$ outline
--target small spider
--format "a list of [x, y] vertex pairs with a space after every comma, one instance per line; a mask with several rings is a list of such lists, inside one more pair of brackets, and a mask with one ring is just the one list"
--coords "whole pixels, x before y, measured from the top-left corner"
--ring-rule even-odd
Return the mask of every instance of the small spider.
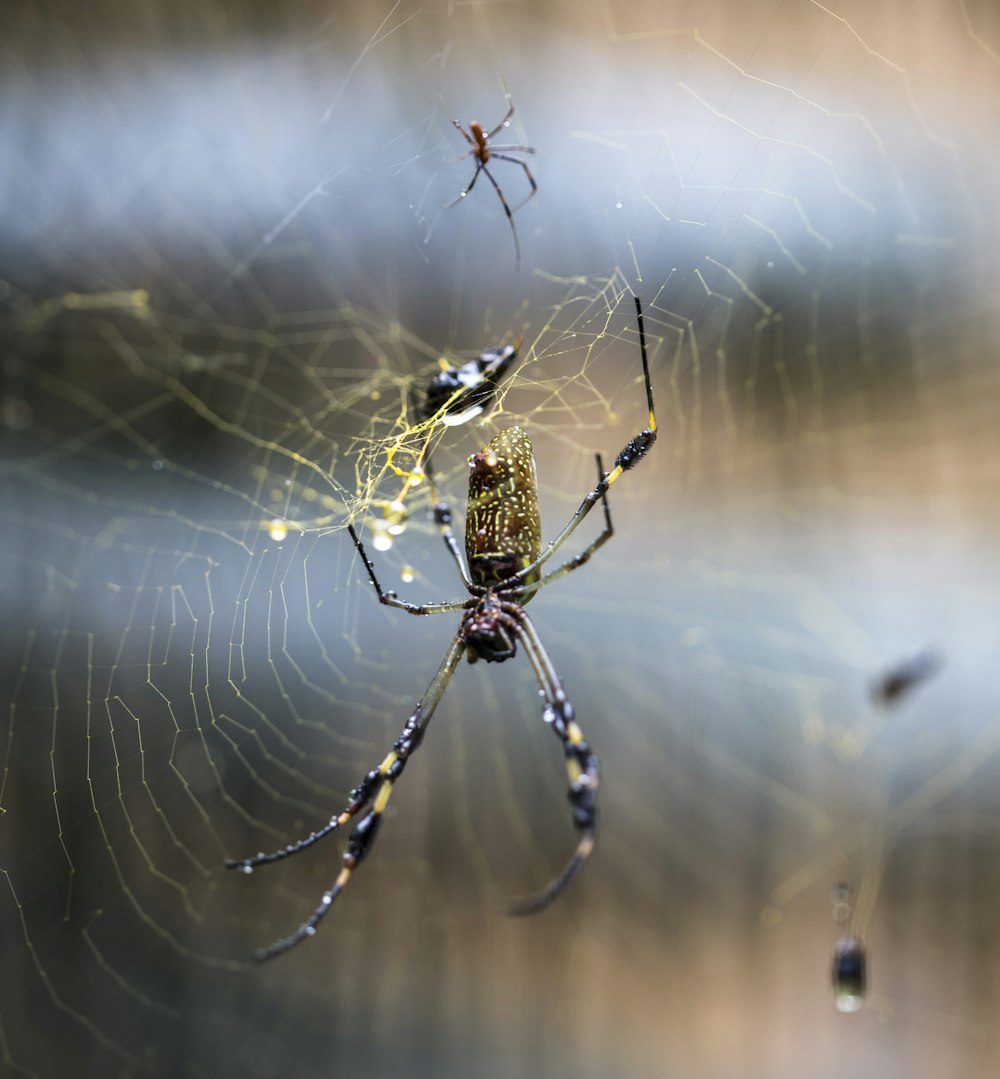
[[[347, 528], [380, 603], [420, 616], [445, 612], [462, 612], [460, 623], [439, 669], [388, 754], [350, 793], [345, 807], [318, 830], [278, 851], [225, 862], [227, 866], [250, 874], [254, 867], [296, 855], [365, 811], [349, 835], [340, 873], [313, 913], [294, 933], [255, 952], [254, 959], [264, 961], [289, 950], [312, 935], [375, 842], [394, 786], [423, 739], [428, 724], [464, 654], [470, 661], [502, 662], [514, 657], [520, 644], [531, 665], [543, 696], [543, 718], [563, 745], [573, 822], [579, 834], [576, 850], [561, 872], [536, 894], [513, 900], [509, 911], [517, 916], [542, 910], [562, 893], [592, 852], [597, 835], [598, 760], [575, 720], [573, 707], [524, 607], [540, 588], [582, 566], [614, 534], [606, 491], [629, 469], [639, 462], [654, 444], [657, 433], [641, 305], [635, 300], [649, 424], [622, 448], [611, 471], [604, 473], [600, 455], [596, 455], [598, 481], [557, 536], [543, 550], [533, 451], [528, 435], [517, 425], [504, 430], [470, 458], [464, 561], [451, 526], [451, 508], [442, 502], [434, 507], [434, 519], [471, 598], [428, 604], [407, 603], [381, 587], [373, 565], [352, 524]], [[545, 576], [541, 569], [599, 501], [604, 509], [604, 529], [585, 549]]]
[[[456, 119], [451, 122], [473, 148], [461, 155], [458, 160], [473, 156], [476, 162], [476, 170], [468, 186], [453, 201], [446, 204], [443, 209], [448, 209], [458, 204], [470, 193], [481, 172], [485, 174], [496, 190], [510, 224], [514, 240], [516, 257], [515, 270], [519, 269], [521, 256], [518, 236], [512, 215], [537, 193], [537, 184], [526, 162], [509, 154], [514, 153], [535, 153], [534, 148], [521, 145], [491, 145], [490, 140], [501, 130], [509, 126], [509, 121], [515, 110], [513, 103], [501, 122], [486, 134], [479, 122], [471, 121], [467, 132]], [[522, 167], [531, 186], [531, 192], [511, 210], [499, 185], [486, 165], [492, 158], [511, 162]]]

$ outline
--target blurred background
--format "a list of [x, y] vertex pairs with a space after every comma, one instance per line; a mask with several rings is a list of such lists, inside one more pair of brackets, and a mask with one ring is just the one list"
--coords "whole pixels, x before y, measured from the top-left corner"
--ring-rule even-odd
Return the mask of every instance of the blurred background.
[[[344, 1071], [409, 1076], [990, 1077], [1000, 1050], [1000, 787], [997, 354], [1000, 19], [990, 3], [634, 2], [108, 3], [48, 3], [8, 15], [0, 69], [0, 430], [3, 719], [0, 723], [0, 1061], [12, 1076], [317, 1076]], [[446, 365], [520, 338], [520, 360], [485, 416], [433, 433], [436, 476], [461, 525], [467, 455], [513, 421], [535, 440], [545, 536], [553, 537], [593, 483], [595, 450], [608, 461], [647, 422], [632, 294], [645, 304], [660, 442], [611, 492], [616, 535], [586, 567], [545, 589], [530, 611], [602, 763], [602, 832], [594, 857], [561, 901], [535, 919], [507, 919], [505, 899], [542, 885], [574, 845], [559, 747], [545, 727], [528, 662], [461, 666], [396, 792], [377, 846], [312, 941], [262, 967], [250, 953], [299, 926], [338, 872], [342, 836], [248, 876], [223, 869], [224, 860], [280, 847], [325, 823], [390, 746], [443, 656], [458, 616], [415, 618], [378, 605], [343, 526], [362, 526], [385, 587], [426, 603], [462, 596], [462, 585], [428, 517], [428, 485], [408, 482], [424, 437], [410, 428], [406, 399]], [[496, 141], [522, 145], [539, 193], [514, 214], [522, 262], [500, 200], [486, 179], [448, 211], [475, 171], [451, 119], [495, 127], [509, 108], [517, 110]], [[868, 949], [868, 990], [860, 1011], [839, 1012], [829, 980], [834, 941], [851, 932]], [[531, 191], [521, 167], [495, 159], [489, 166], [512, 208]], [[589, 519], [565, 553], [584, 547], [600, 525]]]

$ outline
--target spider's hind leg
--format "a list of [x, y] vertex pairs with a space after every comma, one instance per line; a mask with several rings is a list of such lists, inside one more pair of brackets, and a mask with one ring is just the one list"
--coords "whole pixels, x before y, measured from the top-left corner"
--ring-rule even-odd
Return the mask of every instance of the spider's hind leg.
[[465, 199], [473, 188], [481, 172], [484, 171], [483, 163], [477, 162], [476, 169], [472, 179], [466, 188], [453, 200], [445, 204], [442, 209], [446, 210], [452, 208]]
[[519, 240], [514, 220], [513, 213], [499, 185], [485, 165], [481, 165], [480, 169], [487, 177], [495, 189], [500, 199], [502, 206], [507, 217], [511, 228], [515, 246], [515, 271], [519, 270], [521, 255]]
[[561, 872], [537, 893], [512, 899], [507, 912], [516, 917], [541, 912], [563, 893], [589, 857], [596, 843], [598, 817], [597, 796], [599, 785], [599, 761], [575, 721], [573, 708], [528, 617], [521, 610], [517, 633], [533, 666], [545, 699], [543, 717], [563, 744], [565, 762], [569, 783], [568, 797], [572, 808], [573, 823], [579, 834], [576, 850]]

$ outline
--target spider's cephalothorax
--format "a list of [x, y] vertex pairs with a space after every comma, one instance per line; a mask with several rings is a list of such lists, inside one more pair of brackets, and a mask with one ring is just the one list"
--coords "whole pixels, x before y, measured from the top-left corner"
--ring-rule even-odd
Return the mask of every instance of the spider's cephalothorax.
[[[297, 854], [360, 815], [348, 838], [340, 872], [314, 912], [295, 932], [254, 954], [259, 962], [286, 951], [312, 935], [373, 845], [394, 787], [423, 738], [429, 722], [463, 656], [497, 663], [514, 657], [520, 645], [534, 672], [543, 702], [542, 717], [562, 744], [573, 823], [578, 833], [577, 848], [563, 869], [539, 893], [513, 901], [511, 914], [529, 914], [543, 909], [562, 893], [592, 852], [597, 832], [598, 759], [576, 722], [573, 707], [524, 606], [540, 588], [582, 566], [614, 534], [606, 492], [617, 480], [643, 458], [655, 442], [657, 433], [641, 306], [635, 299], [649, 422], [648, 427], [627, 442], [607, 474], [597, 454], [598, 481], [554, 540], [542, 549], [534, 460], [530, 439], [520, 427], [507, 428], [469, 459], [470, 474], [465, 561], [451, 527], [451, 510], [444, 502], [434, 506], [433, 518], [469, 594], [468, 598], [433, 604], [412, 604], [383, 589], [358, 534], [349, 522], [348, 530], [380, 602], [418, 616], [444, 612], [462, 612], [461, 620], [438, 671], [387, 755], [350, 794], [343, 809], [318, 830], [278, 851], [226, 862], [228, 866], [249, 873], [256, 867]], [[604, 509], [604, 529], [585, 549], [545, 575], [542, 568], [599, 501]]]
[[512, 627], [510, 614], [504, 610], [504, 605], [495, 592], [488, 590], [466, 614], [463, 619], [462, 632], [465, 641], [467, 658], [470, 664], [482, 659], [488, 662], [502, 662], [516, 655], [516, 631]]

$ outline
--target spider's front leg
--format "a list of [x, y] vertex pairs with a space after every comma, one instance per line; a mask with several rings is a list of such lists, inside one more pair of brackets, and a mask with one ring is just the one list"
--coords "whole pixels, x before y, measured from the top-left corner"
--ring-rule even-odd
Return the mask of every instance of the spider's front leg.
[[[501, 587], [509, 587], [520, 581], [531, 582], [540, 577], [539, 570], [564, 543], [599, 501], [603, 500], [607, 519], [607, 493], [610, 487], [627, 471], [636, 465], [651, 449], [658, 437], [641, 302], [636, 295], [635, 303], [640, 341], [642, 365], [648, 410], [648, 427], [631, 438], [617, 455], [614, 466], [605, 476], [599, 463], [599, 479], [597, 485], [586, 495], [578, 508], [561, 531], [535, 560], [501, 583]], [[531, 592], [570, 571], [586, 560], [577, 558], [543, 578]], [[596, 544], [588, 548], [587, 557], [610, 536], [608, 520], [608, 535], [601, 534]]]
[[607, 486], [613, 484], [621, 474], [631, 468], [641, 460], [656, 441], [657, 429], [649, 369], [642, 305], [639, 296], [634, 296], [648, 409], [648, 427], [630, 440], [616, 457], [615, 466], [606, 479]]

